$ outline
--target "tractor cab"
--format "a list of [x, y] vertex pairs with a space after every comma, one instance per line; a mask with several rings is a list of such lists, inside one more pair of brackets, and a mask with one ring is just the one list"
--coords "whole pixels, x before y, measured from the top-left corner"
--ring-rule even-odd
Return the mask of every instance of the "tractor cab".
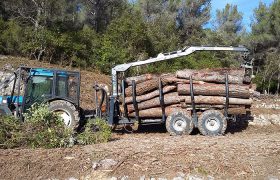
[[0, 96], [0, 114], [9, 115], [13, 114], [23, 120], [23, 113], [28, 109], [35, 103], [50, 103], [50, 109], [54, 111], [59, 111], [64, 120], [66, 124], [71, 125], [72, 121], [78, 121], [74, 114], [79, 110], [80, 88], [80, 73], [78, 72], [61, 70], [40, 68], [20, 67], [14, 74], [5, 81], [6, 85], [0, 85], [0, 89], [8, 86], [12, 86], [12, 89], [9, 95], [4, 96]]
[[58, 70], [53, 70], [37, 68], [35, 69], [30, 69], [29, 76], [27, 79], [26, 84], [24, 99], [24, 108], [27, 109], [33, 104], [38, 103], [48, 102], [57, 99], [65, 100], [70, 102], [79, 107], [79, 82], [80, 74], [77, 72], [73, 72]]

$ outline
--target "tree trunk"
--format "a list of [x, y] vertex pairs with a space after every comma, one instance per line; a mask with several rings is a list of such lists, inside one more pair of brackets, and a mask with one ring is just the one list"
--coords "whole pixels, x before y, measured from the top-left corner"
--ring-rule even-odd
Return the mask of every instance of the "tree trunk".
[[134, 80], [136, 84], [138, 84], [152, 79], [156, 78], [156, 76], [151, 74], [145, 74], [143, 75], [132, 77], [125, 78], [127, 79], [125, 80], [126, 82], [129, 86], [132, 85], [132, 81]]
[[[195, 103], [198, 104], [202, 104], [219, 105], [224, 105], [226, 103], [226, 99], [225, 97], [215, 96], [195, 96]], [[229, 104], [232, 105], [251, 105], [252, 103], [252, 99], [245, 99], [233, 98], [229, 98]], [[187, 104], [191, 104], [191, 97], [189, 96], [188, 95], [185, 99], [185, 103]]]
[[[139, 117], [144, 118], [161, 118], [162, 116], [162, 109], [159, 107], [155, 107], [157, 108], [152, 108], [139, 111]], [[165, 113], [168, 117], [172, 112], [177, 111], [186, 111], [187, 113], [187, 110], [183, 109], [179, 106], [175, 107], [177, 106], [169, 106], [165, 108]], [[135, 117], [135, 113], [131, 113], [127, 115], [130, 117]]]
[[[136, 97], [137, 102], [140, 102], [148, 100], [153, 98], [159, 96], [159, 90], [156, 90], [150, 93], [139, 96]], [[167, 86], [163, 88], [163, 93], [165, 94], [176, 89], [178, 87], [174, 86]], [[132, 103], [133, 101], [133, 97], [131, 96], [126, 98], [125, 97], [125, 102], [128, 103]]]
[[[194, 89], [194, 95], [198, 95], [215, 96], [226, 96], [225, 84], [212, 84], [208, 83], [206, 84], [201, 85], [199, 84], [195, 84], [193, 85]], [[244, 86], [238, 85], [229, 85], [229, 96], [232, 97], [245, 98], [249, 98], [250, 96], [249, 86], [243, 85]], [[190, 84], [178, 84], [178, 90], [179, 95], [190, 95]]]
[[[161, 118], [162, 116], [162, 109], [159, 107], [155, 108], [147, 109], [139, 111], [139, 117], [144, 118]], [[188, 113], [186, 114], [190, 114], [191, 110], [183, 108], [179, 106], [169, 106], [165, 108], [165, 115], [168, 116], [172, 113], [178, 111], [183, 111]], [[244, 107], [240, 107], [238, 108], [229, 108], [228, 111], [229, 114], [246, 114], [247, 109]], [[135, 117], [135, 112], [128, 114], [128, 116], [132, 118]], [[220, 111], [223, 113], [223, 110]], [[199, 113], [198, 114], [199, 116]]]
[[[179, 104], [181, 102], [186, 101], [184, 100], [188, 97], [184, 96], [179, 96], [177, 92], [173, 92], [175, 93], [172, 93], [164, 95], [164, 105], [169, 106], [167, 105]], [[160, 102], [159, 97], [157, 97], [140, 103], [138, 103], [138, 109], [141, 110], [157, 107], [161, 106], [160, 105]], [[134, 111], [134, 107], [131, 103], [130, 105], [127, 105], [127, 109], [129, 113]]]
[[[137, 96], [142, 95], [153, 90], [158, 89], [159, 85], [159, 78], [162, 82], [163, 87], [164, 86], [168, 84], [183, 83], [189, 83], [190, 81], [188, 80], [176, 78], [175, 75], [169, 74], [168, 75], [164, 75], [157, 78], [142, 82], [136, 85], [136, 94]], [[132, 96], [132, 86], [128, 86], [130, 87], [126, 88], [126, 93], [125, 91], [126, 96]], [[199, 81], [195, 81], [192, 83], [197, 84], [202, 84], [205, 82]]]
[[245, 72], [244, 69], [219, 69], [207, 70], [209, 69], [204, 70], [196, 71], [198, 70], [193, 70], [185, 69], [187, 70], [177, 71], [176, 75], [178, 78], [189, 79], [191, 75], [193, 79], [193, 80], [209, 82], [224, 83], [225, 83], [225, 74], [228, 73], [228, 77], [229, 83], [234, 84], [243, 84]]

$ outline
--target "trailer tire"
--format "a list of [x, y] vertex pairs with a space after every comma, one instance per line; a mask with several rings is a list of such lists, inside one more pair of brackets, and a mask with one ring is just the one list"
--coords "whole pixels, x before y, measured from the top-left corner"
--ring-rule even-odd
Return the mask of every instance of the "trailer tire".
[[224, 115], [220, 112], [216, 110], [207, 110], [201, 114], [198, 120], [198, 128], [201, 134], [207, 136], [213, 136], [224, 135], [225, 132], [227, 127], [227, 121]]
[[182, 111], [178, 111], [174, 112], [170, 115], [168, 117], [166, 121], [166, 128], [167, 130], [172, 136], [181, 135], [187, 134], [188, 135], [193, 131], [194, 125], [191, 117], [186, 113]]
[[62, 118], [64, 122], [65, 126], [66, 126], [76, 131], [79, 126], [79, 121], [80, 117], [79, 116], [79, 112], [73, 104], [67, 101], [61, 100], [56, 100], [51, 102], [50, 102], [49, 106], [49, 110], [53, 112], [58, 113]]

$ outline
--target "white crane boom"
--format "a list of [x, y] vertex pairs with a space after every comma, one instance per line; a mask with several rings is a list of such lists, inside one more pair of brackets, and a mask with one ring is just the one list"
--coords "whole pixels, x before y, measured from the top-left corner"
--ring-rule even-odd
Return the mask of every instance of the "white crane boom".
[[117, 95], [118, 97], [117, 82], [117, 74], [120, 72], [124, 72], [128, 70], [128, 69], [132, 67], [144, 65], [153, 63], [181, 57], [190, 55], [196, 51], [226, 51], [245, 52], [249, 52], [248, 48], [242, 47], [220, 47], [196, 46], [192, 46], [190, 47], [185, 47], [184, 49], [177, 51], [168, 53], [160, 54], [157, 57], [148, 59], [147, 60], [139, 61], [123, 64], [118, 65], [113, 68], [112, 69], [112, 95], [116, 97]]

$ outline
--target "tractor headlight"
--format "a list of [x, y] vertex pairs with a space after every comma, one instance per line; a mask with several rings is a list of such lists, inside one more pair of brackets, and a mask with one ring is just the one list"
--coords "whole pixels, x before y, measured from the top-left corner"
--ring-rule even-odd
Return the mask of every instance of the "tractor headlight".
[[7, 104], [7, 100], [6, 99], [2, 101], [3, 104]]

